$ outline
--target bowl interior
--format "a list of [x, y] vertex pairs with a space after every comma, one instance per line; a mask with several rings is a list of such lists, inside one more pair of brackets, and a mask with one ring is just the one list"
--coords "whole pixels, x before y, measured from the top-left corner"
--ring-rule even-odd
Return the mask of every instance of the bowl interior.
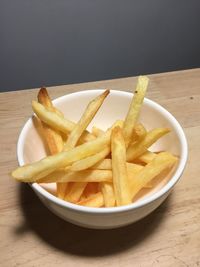
[[[170, 133], [163, 137], [150, 148], [151, 151], [160, 151], [167, 150], [180, 157], [180, 160], [176, 167], [163, 179], [157, 179], [156, 183], [153, 188], [142, 190], [135, 200], [138, 201], [153, 194], [158, 191], [164, 186], [165, 186], [172, 176], [176, 169], [180, 167], [180, 163], [183, 156], [183, 150], [182, 135], [184, 135], [180, 126], [171, 114], [154, 102], [145, 98], [142, 108], [139, 121], [143, 123], [147, 129], [152, 129], [158, 127], [167, 127], [171, 129]], [[128, 110], [133, 95], [130, 93], [119, 91], [112, 91], [106, 99], [97, 114], [88, 128], [90, 129], [94, 125], [105, 130], [113, 124], [118, 119], [124, 119]], [[47, 155], [47, 151], [39, 125], [34, 115], [27, 123], [23, 129], [21, 135], [23, 134], [23, 140], [18, 147], [18, 156], [20, 165], [33, 162], [42, 158]], [[54, 104], [64, 113], [65, 117], [73, 121], [78, 121], [89, 101], [102, 92], [101, 90], [91, 90], [87, 91], [84, 91], [64, 96], [54, 100]], [[55, 184], [49, 184], [47, 185], [43, 184], [42, 186], [47, 190], [53, 194], [55, 194]]]

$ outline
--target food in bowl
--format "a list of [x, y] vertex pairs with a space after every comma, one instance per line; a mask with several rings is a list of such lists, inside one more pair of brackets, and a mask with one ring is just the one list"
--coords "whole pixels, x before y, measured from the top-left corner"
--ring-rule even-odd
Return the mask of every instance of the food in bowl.
[[56, 194], [58, 198], [74, 204], [90, 207], [103, 208], [128, 205], [137, 200], [137, 196], [146, 189], [151, 191], [154, 186], [156, 180], [164, 180], [178, 162], [178, 157], [168, 151], [150, 151], [149, 148], [159, 139], [171, 131], [168, 127], [161, 127], [147, 130], [144, 124], [138, 122], [138, 119], [147, 88], [148, 84], [148, 78], [144, 76], [140, 76], [128, 111], [124, 119], [115, 121], [110, 127], [105, 130], [99, 129], [96, 124], [90, 132], [86, 129], [110, 93], [109, 89], [104, 91], [89, 102], [79, 121], [75, 123], [65, 118], [61, 111], [53, 105], [46, 89], [42, 88], [38, 94], [38, 102], [33, 101], [32, 106], [42, 130], [44, 139], [48, 147], [50, 155], [32, 163], [26, 164], [18, 168], [12, 172], [12, 176], [19, 181], [32, 183], [36, 182], [40, 184], [56, 183]]

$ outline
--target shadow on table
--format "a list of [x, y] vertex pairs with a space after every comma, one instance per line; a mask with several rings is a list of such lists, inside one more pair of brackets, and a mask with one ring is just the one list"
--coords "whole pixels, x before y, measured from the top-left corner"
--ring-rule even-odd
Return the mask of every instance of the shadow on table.
[[131, 225], [122, 228], [107, 230], [95, 230], [82, 228], [66, 222], [56, 216], [47, 209], [40, 201], [29, 186], [25, 184], [20, 184], [19, 196], [21, 200], [21, 206], [24, 217], [24, 224], [15, 229], [15, 233], [18, 235], [22, 235], [28, 231], [31, 231], [38, 235], [41, 239], [53, 247], [66, 253], [69, 253], [77, 255], [93, 257], [107, 255], [116, 253], [134, 246], [140, 242], [144, 242], [147, 239], [161, 226], [162, 220], [169, 207], [170, 197], [154, 212], [142, 220]]

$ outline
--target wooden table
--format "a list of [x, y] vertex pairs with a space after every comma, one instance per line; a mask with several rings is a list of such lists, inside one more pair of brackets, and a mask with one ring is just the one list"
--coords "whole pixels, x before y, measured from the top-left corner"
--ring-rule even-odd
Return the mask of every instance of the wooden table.
[[[95, 267], [112, 266], [139, 266], [143, 267], [152, 266], [173, 266], [180, 267], [189, 266], [193, 267], [200, 266], [200, 136], [200, 69], [189, 70], [159, 74], [149, 76], [151, 80], [147, 96], [153, 100], [157, 101], [171, 112], [183, 126], [189, 143], [189, 158], [187, 166], [182, 178], [166, 201], [152, 214], [137, 223], [124, 228], [113, 230], [91, 230], [78, 227], [59, 219], [44, 207], [28, 185], [21, 184], [14, 181], [9, 174], [17, 165], [16, 150], [16, 144], [21, 128], [32, 112], [30, 103], [32, 99], [36, 99], [37, 89], [4, 93], [0, 94], [0, 122], [1, 127], [0, 136], [1, 151], [0, 162], [1, 177], [0, 184], [0, 266], [8, 267], [13, 266], [91, 266]], [[53, 98], [75, 91], [93, 88], [106, 88], [129, 91], [135, 86], [136, 78], [132, 77], [120, 79], [48, 88]]]

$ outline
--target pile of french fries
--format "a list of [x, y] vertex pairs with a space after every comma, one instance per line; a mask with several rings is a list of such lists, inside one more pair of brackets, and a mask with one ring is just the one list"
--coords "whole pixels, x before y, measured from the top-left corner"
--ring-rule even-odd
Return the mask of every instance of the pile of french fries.
[[111, 127], [104, 131], [94, 125], [90, 133], [87, 128], [108, 95], [110, 90], [105, 90], [104, 92], [89, 103], [79, 121], [75, 123], [65, 118], [61, 111], [54, 106], [48, 94], [46, 88], [41, 88], [38, 94], [38, 101], [32, 101], [32, 108], [41, 124], [45, 142], [48, 146], [50, 155], [36, 162], [19, 167], [11, 173], [16, 180], [23, 182], [52, 183], [56, 183], [57, 187], [57, 196], [66, 201], [80, 205], [91, 207], [112, 207], [131, 204], [137, 195], [143, 188], [152, 186], [152, 180], [165, 171], [171, 169], [177, 161], [177, 157], [168, 152], [164, 152], [156, 153], [149, 150], [150, 146], [170, 131], [166, 128], [158, 128], [148, 131], [143, 124], [137, 122], [148, 85], [149, 79], [145, 76], [140, 76], [127, 114], [124, 121], [117, 120]]

